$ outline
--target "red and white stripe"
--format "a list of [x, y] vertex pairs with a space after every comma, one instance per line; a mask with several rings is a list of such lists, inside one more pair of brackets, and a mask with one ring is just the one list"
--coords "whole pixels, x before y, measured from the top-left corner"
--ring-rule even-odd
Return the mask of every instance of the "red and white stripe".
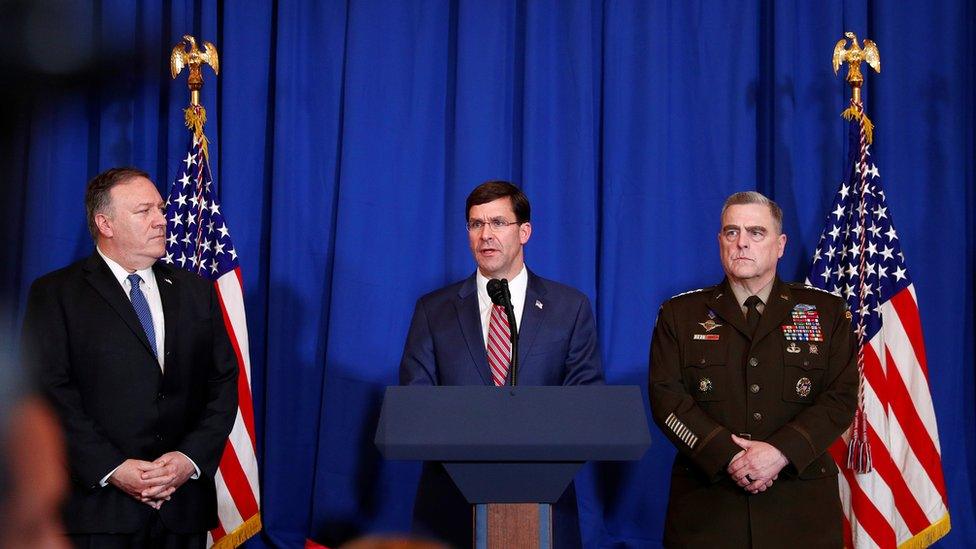
[[929, 387], [927, 366], [919, 312], [912, 284], [881, 305], [882, 328], [864, 347], [864, 368], [863, 399], [874, 468], [869, 473], [856, 473], [846, 467], [849, 432], [829, 450], [843, 472], [839, 478], [841, 497], [846, 517], [845, 546], [859, 548], [926, 547], [946, 533], [950, 526], [937, 425]]
[[215, 479], [217, 494], [219, 526], [208, 534], [208, 546], [221, 547], [236, 547], [261, 529], [259, 509], [260, 497], [256, 456], [256, 442], [253, 403], [251, 392], [251, 371], [247, 328], [243, 297], [243, 283], [239, 267], [217, 279], [214, 284], [221, 304], [225, 325], [238, 361], [238, 412], [223, 453]]
[[504, 386], [511, 358], [510, 327], [503, 306], [493, 305], [489, 323], [487, 347], [487, 357], [493, 381], [496, 386]]

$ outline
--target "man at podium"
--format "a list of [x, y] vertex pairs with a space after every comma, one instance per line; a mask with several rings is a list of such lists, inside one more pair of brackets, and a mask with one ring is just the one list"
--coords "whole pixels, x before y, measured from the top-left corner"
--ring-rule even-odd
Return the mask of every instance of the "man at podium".
[[[465, 213], [469, 244], [478, 270], [465, 279], [420, 297], [417, 303], [404, 348], [399, 375], [400, 385], [504, 385], [509, 382], [512, 353], [509, 320], [503, 307], [494, 305], [488, 291], [489, 280], [496, 279], [507, 281], [517, 332], [519, 336], [517, 382], [529, 386], [602, 384], [604, 379], [591, 305], [585, 295], [574, 288], [539, 277], [525, 267], [524, 248], [532, 233], [529, 200], [519, 188], [506, 181], [488, 181], [475, 188], [467, 198]], [[415, 502], [413, 528], [416, 533], [442, 540], [460, 548], [472, 546], [472, 509], [439, 463], [425, 463]], [[572, 483], [553, 508], [553, 540], [556, 548], [581, 546], [575, 492]]]

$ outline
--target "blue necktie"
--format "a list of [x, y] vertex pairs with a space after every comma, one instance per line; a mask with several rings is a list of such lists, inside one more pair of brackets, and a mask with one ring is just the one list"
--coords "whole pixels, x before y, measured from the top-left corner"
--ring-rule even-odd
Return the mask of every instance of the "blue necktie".
[[145, 332], [151, 347], [155, 356], [158, 356], [155, 338], [155, 331], [152, 316], [148, 302], [140, 286], [141, 278], [138, 274], [132, 273], [127, 278], [130, 283], [130, 292], [129, 296], [133, 307]]

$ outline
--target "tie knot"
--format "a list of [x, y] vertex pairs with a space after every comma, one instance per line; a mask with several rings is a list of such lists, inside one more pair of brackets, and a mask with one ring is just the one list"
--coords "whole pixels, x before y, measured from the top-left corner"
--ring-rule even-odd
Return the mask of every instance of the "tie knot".
[[745, 307], [749, 309], [757, 309], [758, 305], [762, 303], [762, 301], [757, 295], [752, 295], [747, 298], [744, 303]]
[[135, 273], [133, 273], [129, 275], [128, 274], [127, 278], [130, 283], [132, 287], [139, 287], [139, 283], [142, 281], [141, 276]]

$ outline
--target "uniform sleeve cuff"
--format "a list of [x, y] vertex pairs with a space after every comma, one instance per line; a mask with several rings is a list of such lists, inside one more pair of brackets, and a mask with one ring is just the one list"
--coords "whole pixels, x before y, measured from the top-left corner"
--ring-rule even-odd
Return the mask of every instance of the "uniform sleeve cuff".
[[814, 455], [812, 447], [810, 443], [799, 430], [798, 430], [787, 423], [765, 441], [772, 445], [782, 452], [793, 466], [797, 472], [802, 471], [818, 456]]
[[699, 452], [691, 457], [713, 482], [717, 482], [725, 473], [731, 459], [742, 449], [732, 441], [731, 434], [727, 429], [719, 427], [706, 437]]

